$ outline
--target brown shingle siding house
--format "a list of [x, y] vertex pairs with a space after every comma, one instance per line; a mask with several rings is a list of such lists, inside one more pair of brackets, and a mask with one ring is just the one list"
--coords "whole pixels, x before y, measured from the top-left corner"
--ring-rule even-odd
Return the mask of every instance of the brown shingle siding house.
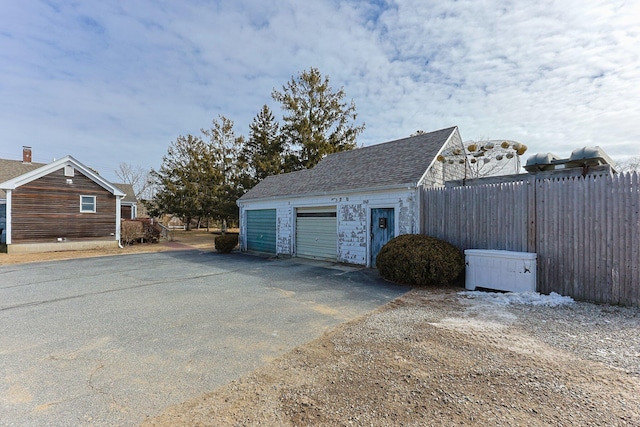
[[4, 242], [8, 252], [29, 252], [80, 249], [92, 247], [118, 245], [120, 236], [120, 203], [125, 194], [118, 188], [72, 157], [68, 156], [48, 164], [37, 164], [3, 160], [0, 165], [8, 166], [0, 171], [0, 214], [4, 212], [3, 229]]

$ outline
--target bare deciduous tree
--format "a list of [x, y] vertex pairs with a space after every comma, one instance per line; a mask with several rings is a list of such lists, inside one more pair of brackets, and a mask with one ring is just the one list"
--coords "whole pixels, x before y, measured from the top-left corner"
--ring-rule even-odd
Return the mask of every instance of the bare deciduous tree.
[[137, 199], [140, 200], [149, 200], [152, 196], [152, 182], [149, 171], [140, 166], [135, 166], [123, 162], [115, 172], [116, 175], [123, 183], [132, 185]]
[[640, 172], [640, 156], [634, 156], [636, 157], [631, 157], [621, 161], [616, 162], [616, 170], [621, 173], [637, 171]]

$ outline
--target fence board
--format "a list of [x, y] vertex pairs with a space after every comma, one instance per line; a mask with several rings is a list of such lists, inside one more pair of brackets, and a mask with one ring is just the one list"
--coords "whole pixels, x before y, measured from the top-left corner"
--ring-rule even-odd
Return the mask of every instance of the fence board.
[[[624, 273], [620, 267], [620, 253], [626, 249], [626, 237], [624, 233], [624, 224], [626, 221], [625, 214], [627, 207], [627, 198], [624, 189], [627, 183], [623, 176], [618, 178], [623, 178], [615, 180], [622, 184], [613, 189], [609, 196], [610, 201], [617, 199], [620, 203], [612, 203], [609, 205], [610, 213], [607, 217], [607, 226], [609, 236], [618, 236], [618, 242], [613, 242], [609, 241], [608, 250], [609, 248], [608, 267], [611, 272], [612, 294], [611, 298], [612, 302], [617, 304], [624, 299], [624, 290], [620, 281], [624, 278]], [[614, 221], [613, 218], [620, 218], [623, 220]]]
[[593, 284], [596, 291], [596, 295], [595, 299], [604, 301], [611, 297], [611, 286], [610, 277], [607, 270], [607, 255], [608, 237], [606, 233], [606, 218], [604, 214], [607, 201], [606, 195], [603, 189], [603, 181], [599, 179], [595, 179], [596, 187], [596, 191], [594, 195], [596, 202], [594, 206], [596, 210], [595, 214], [599, 229], [597, 236], [601, 236], [596, 246], [599, 255], [598, 259], [596, 277], [597, 281]]
[[572, 199], [569, 204], [573, 209], [572, 216], [574, 235], [573, 247], [574, 245], [573, 256], [574, 260], [573, 264], [572, 279], [572, 293], [579, 299], [586, 299], [584, 290], [581, 285], [581, 281], [576, 271], [583, 271], [585, 257], [588, 252], [584, 243], [587, 229], [587, 224], [585, 220], [584, 210], [586, 201], [585, 198], [578, 196], [577, 192], [572, 193]]
[[538, 255], [538, 290], [543, 293], [557, 292], [581, 300], [636, 306], [640, 305], [640, 178], [636, 173], [612, 176], [607, 174], [556, 178], [546, 176], [540, 179], [530, 177], [507, 183], [475, 184], [471, 186], [424, 190], [422, 226], [423, 233], [444, 239], [463, 249], [497, 249], [517, 251], [535, 251]]
[[[624, 238], [624, 245], [621, 245], [619, 255], [619, 263], [623, 265], [631, 262], [631, 258], [630, 260], [627, 255], [632, 253], [633, 215], [632, 213], [633, 205], [632, 201], [633, 197], [633, 184], [632, 177], [630, 174], [625, 176], [625, 183], [623, 187], [629, 189], [629, 192], [624, 192], [625, 198], [625, 206], [621, 209], [626, 213], [624, 221], [620, 221], [620, 228], [619, 232]], [[621, 278], [620, 276], [621, 285], [632, 280], [632, 273], [631, 269], [621, 269]], [[631, 291], [632, 287], [626, 287], [620, 290], [625, 293], [621, 296], [621, 300], [632, 299], [633, 297], [633, 292]]]
[[630, 305], [640, 306], [640, 285], [637, 285], [640, 281], [640, 276], [639, 272], [640, 266], [640, 237], [637, 230], [640, 230], [640, 199], [638, 196], [640, 193], [640, 178], [635, 171], [631, 178], [631, 215], [632, 219], [631, 224], [631, 250], [628, 255], [631, 258], [627, 260], [627, 265], [631, 265], [631, 279], [630, 283], [636, 284], [629, 292], [631, 296], [630, 301], [634, 302]]

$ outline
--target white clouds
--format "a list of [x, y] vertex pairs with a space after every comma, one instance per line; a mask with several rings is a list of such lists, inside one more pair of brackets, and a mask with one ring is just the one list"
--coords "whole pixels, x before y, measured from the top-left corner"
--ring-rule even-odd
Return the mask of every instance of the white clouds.
[[239, 133], [244, 133], [264, 102], [274, 106], [269, 94], [299, 72], [313, 66], [328, 74], [335, 87], [344, 86], [348, 97], [355, 99], [360, 119], [368, 124], [359, 142], [369, 144], [406, 136], [418, 129], [430, 130], [458, 124], [465, 140], [478, 137], [515, 139], [527, 144], [532, 152], [551, 151], [563, 156], [579, 146], [600, 144], [610, 155], [639, 154], [640, 124], [637, 119], [640, 79], [638, 6], [620, 1], [515, 2], [494, 0], [449, 2], [402, 0], [393, 3], [352, 1], [297, 2], [293, 0], [266, 2], [252, 0], [228, 2], [202, 1], [177, 2], [137, 0], [115, 5], [109, 2], [13, 3], [0, 18], [0, 97], [11, 101], [0, 104], [0, 156], [19, 157], [21, 144], [34, 145], [34, 155], [60, 156], [68, 153], [108, 174], [122, 161], [156, 168], [170, 141], [180, 134], [197, 132], [220, 113], [234, 120]]

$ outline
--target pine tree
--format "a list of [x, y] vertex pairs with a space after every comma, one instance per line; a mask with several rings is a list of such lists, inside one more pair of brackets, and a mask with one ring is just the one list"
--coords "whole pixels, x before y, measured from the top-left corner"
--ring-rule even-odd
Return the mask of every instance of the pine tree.
[[273, 114], [267, 105], [264, 105], [261, 110], [250, 125], [249, 137], [243, 148], [242, 155], [243, 160], [247, 163], [249, 176], [252, 185], [271, 175], [277, 175], [283, 171], [283, 162], [284, 148], [283, 141], [279, 133], [279, 126], [275, 119]]
[[150, 174], [154, 185], [157, 190], [153, 198], [147, 205], [149, 212], [152, 216], [158, 216], [166, 214], [178, 216], [190, 229], [191, 220], [205, 216], [210, 207], [211, 185], [221, 179], [221, 175], [212, 162], [213, 156], [209, 145], [201, 138], [190, 135], [180, 136], [170, 146], [159, 170], [151, 170]]
[[151, 170], [150, 174], [157, 190], [154, 197], [147, 205], [150, 215], [155, 216], [166, 214], [179, 216], [189, 229], [192, 219], [200, 220], [210, 218], [221, 220], [238, 220], [238, 211], [236, 200], [248, 189], [244, 182], [246, 167], [240, 156], [244, 138], [235, 136], [232, 121], [223, 116], [219, 116], [219, 120], [214, 120], [211, 129], [201, 129], [202, 133], [208, 140], [191, 135], [180, 136], [170, 146], [159, 170]]
[[325, 155], [355, 148], [357, 136], [364, 130], [364, 124], [358, 125], [353, 124], [357, 117], [353, 100], [349, 103], [344, 101], [345, 93], [343, 88], [335, 92], [330, 86], [328, 77], [323, 77], [318, 69], [312, 67], [309, 71], [305, 71], [290, 80], [281, 91], [273, 90], [272, 95], [273, 99], [280, 103], [284, 113], [282, 133], [286, 147], [297, 156], [285, 156], [285, 170], [293, 170], [314, 167]]
[[209, 149], [213, 158], [213, 162], [217, 170], [221, 174], [221, 178], [218, 182], [212, 183], [212, 196], [209, 211], [213, 218], [220, 219], [238, 219], [238, 208], [235, 201], [243, 195], [248, 188], [246, 180], [246, 172], [247, 166], [241, 155], [245, 139], [241, 136], [236, 136], [233, 128], [234, 122], [224, 116], [220, 115], [218, 120], [213, 120], [211, 129], [202, 129], [202, 134], [209, 138]]

